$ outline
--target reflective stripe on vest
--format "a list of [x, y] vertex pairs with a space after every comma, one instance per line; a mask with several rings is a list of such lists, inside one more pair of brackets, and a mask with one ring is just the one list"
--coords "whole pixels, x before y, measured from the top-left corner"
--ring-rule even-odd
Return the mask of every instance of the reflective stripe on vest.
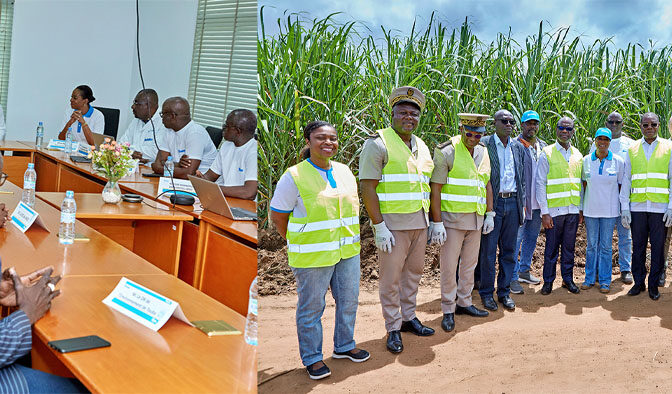
[[656, 203], [668, 203], [669, 199], [669, 187], [668, 172], [672, 143], [666, 139], [658, 138], [658, 142], [648, 161], [642, 146], [642, 140], [635, 142], [628, 151], [631, 167], [631, 187], [630, 202], [643, 202], [648, 201]]
[[542, 150], [546, 156], [549, 166], [549, 170], [547, 175], [546, 194], [547, 203], [549, 208], [558, 207], [563, 207], [572, 205], [579, 206], [580, 202], [581, 176], [583, 157], [577, 148], [570, 146], [571, 152], [569, 163], [553, 144], [546, 147]]
[[287, 230], [287, 238], [289, 265], [296, 268], [326, 267], [334, 265], [342, 259], [350, 258], [360, 253], [359, 202], [356, 179], [347, 166], [331, 160], [333, 174], [337, 187], [332, 189], [313, 165], [306, 160], [287, 170], [294, 180], [307, 211], [307, 217], [297, 218], [290, 214]]
[[472, 156], [462, 141], [460, 134], [451, 138], [452, 144], [455, 150], [454, 160], [451, 171], [448, 172], [446, 182], [442, 187], [441, 192], [441, 211], [460, 213], [468, 213], [475, 212], [482, 216], [485, 212], [487, 207], [486, 202], [486, 185], [489, 181], [491, 168], [488, 152], [484, 149], [483, 157], [477, 169], [476, 165]]
[[429, 201], [430, 191], [429, 180], [434, 166], [429, 149], [421, 139], [416, 136], [415, 141], [417, 145], [417, 160], [407, 145], [391, 127], [378, 131], [387, 149], [388, 161], [382, 171], [382, 177], [377, 186], [376, 191], [380, 204], [381, 213], [386, 214], [396, 213], [400, 214], [417, 212], [422, 209], [429, 211]]

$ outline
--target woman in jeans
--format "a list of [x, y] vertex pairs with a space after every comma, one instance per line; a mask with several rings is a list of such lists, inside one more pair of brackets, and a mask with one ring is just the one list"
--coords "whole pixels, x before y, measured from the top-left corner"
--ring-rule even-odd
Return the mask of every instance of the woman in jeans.
[[581, 288], [585, 290], [594, 287], [597, 275], [600, 292], [608, 294], [610, 290], [612, 267], [612, 244], [614, 227], [620, 215], [619, 192], [624, 170], [624, 161], [619, 156], [611, 154], [609, 147], [612, 135], [608, 128], [601, 128], [596, 131], [595, 139], [596, 151], [584, 157], [583, 162], [582, 179], [584, 187], [584, 192], [582, 198], [582, 206], [587, 235], [587, 243], [585, 273], [585, 278]]
[[365, 362], [370, 356], [367, 351], [356, 348], [353, 337], [358, 300], [360, 273], [359, 199], [355, 177], [346, 165], [330, 160], [338, 151], [337, 132], [331, 124], [321, 121], [313, 121], [304, 128], [304, 135], [307, 145], [302, 154], [304, 160], [286, 171], [278, 182], [271, 204], [270, 216], [278, 231], [287, 240], [289, 264], [296, 280], [298, 297], [296, 320], [300, 354], [303, 362], [311, 379], [321, 379], [330, 375], [330, 370], [323, 361], [322, 350], [322, 330], [321, 319], [325, 306], [325, 296], [329, 286], [336, 304], [333, 358], [346, 358], [354, 362]]

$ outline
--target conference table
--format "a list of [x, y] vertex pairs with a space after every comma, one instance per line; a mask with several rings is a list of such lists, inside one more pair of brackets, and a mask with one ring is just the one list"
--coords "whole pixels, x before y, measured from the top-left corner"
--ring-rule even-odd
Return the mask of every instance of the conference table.
[[[80, 221], [76, 220], [76, 232], [88, 238], [89, 242], [76, 242], [71, 245], [59, 245], [57, 234], [60, 217], [58, 210], [38, 197], [34, 207], [47, 230], [34, 226], [23, 233], [9, 221], [0, 231], [0, 252], [4, 268], [15, 266], [18, 273], [26, 273], [46, 265], [53, 265], [55, 275], [62, 275], [62, 280], [57, 286], [62, 294], [53, 301], [51, 310], [33, 326], [32, 367], [64, 376], [75, 376], [93, 392], [247, 392], [256, 390], [256, 347], [246, 344], [242, 335], [215, 336], [211, 337], [173, 317], [156, 333], [101, 303], [123, 276], [179, 303], [189, 320], [224, 320], [243, 333], [246, 319], [240, 314], [172, 275], [168, 274], [121, 245]], [[47, 341], [97, 334], [111, 343], [111, 347], [63, 354], [48, 348]], [[7, 181], [0, 189], [0, 203], [4, 203], [11, 212], [21, 199], [21, 188]]]

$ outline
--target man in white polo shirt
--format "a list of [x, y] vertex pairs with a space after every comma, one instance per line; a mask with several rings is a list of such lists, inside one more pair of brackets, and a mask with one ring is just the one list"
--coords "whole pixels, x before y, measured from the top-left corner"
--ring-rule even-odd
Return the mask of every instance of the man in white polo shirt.
[[223, 193], [227, 196], [245, 199], [254, 199], [257, 192], [257, 142], [254, 138], [257, 120], [253, 112], [245, 109], [237, 109], [230, 112], [222, 129], [224, 142], [221, 146], [218, 154], [209, 170], [204, 174], [197, 170], [197, 176], [213, 181], [220, 185]]
[[[123, 135], [119, 138], [118, 142], [123, 143], [128, 142], [133, 153], [132, 157], [139, 160], [143, 163], [147, 163], [157, 156], [159, 142], [165, 137], [166, 130], [161, 120], [158, 110], [158, 95], [156, 91], [152, 89], [145, 89], [138, 92], [131, 107], [134, 117]], [[155, 144], [155, 135], [157, 140]]]
[[167, 130], [166, 138], [160, 141], [159, 150], [155, 160], [152, 164], [152, 168], [155, 173], [163, 174], [165, 162], [170, 155], [175, 163], [174, 177], [187, 179], [187, 175], [195, 175], [197, 170], [204, 172], [209, 168], [217, 155], [217, 150], [205, 128], [192, 121], [190, 115], [189, 103], [183, 97], [172, 97], [163, 102], [161, 115], [163, 123]]

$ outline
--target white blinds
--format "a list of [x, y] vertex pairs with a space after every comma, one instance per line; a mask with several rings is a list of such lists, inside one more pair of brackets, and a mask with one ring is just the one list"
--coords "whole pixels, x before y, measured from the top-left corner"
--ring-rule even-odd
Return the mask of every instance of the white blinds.
[[9, 73], [11, 46], [11, 42], [13, 18], [14, 0], [0, 0], [0, 103], [6, 115]]
[[191, 105], [193, 119], [204, 126], [212, 126], [221, 128], [227, 114], [233, 109], [242, 108], [256, 112], [257, 98], [257, 0], [199, 0], [189, 87], [189, 101]]

